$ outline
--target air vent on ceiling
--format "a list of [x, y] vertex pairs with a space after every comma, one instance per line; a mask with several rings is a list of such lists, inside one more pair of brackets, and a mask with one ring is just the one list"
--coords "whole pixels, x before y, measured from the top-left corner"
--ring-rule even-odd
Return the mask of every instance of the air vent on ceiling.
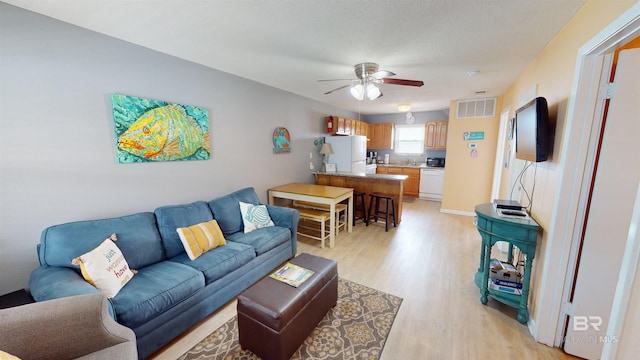
[[496, 98], [486, 98], [488, 99], [468, 100], [461, 100], [457, 102], [457, 118], [466, 118], [489, 117], [495, 117]]

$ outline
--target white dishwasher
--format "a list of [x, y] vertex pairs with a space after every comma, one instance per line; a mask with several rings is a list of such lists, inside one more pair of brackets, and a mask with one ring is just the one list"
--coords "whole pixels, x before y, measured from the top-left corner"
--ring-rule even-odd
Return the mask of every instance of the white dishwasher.
[[424, 199], [440, 201], [442, 200], [443, 189], [444, 179], [444, 168], [432, 167], [425, 168], [421, 168], [420, 177], [419, 198]]

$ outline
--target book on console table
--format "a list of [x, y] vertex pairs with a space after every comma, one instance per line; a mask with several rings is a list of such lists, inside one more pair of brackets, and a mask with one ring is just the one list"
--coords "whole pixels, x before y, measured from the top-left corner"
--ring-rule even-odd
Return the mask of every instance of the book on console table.
[[523, 286], [522, 282], [518, 282], [502, 280], [498, 279], [492, 279], [494, 283], [494, 284], [518, 289], [522, 289]]
[[270, 275], [271, 278], [275, 279], [290, 285], [297, 288], [312, 275], [314, 274], [314, 271], [304, 268], [294, 264], [288, 263], [281, 268], [275, 272]]
[[517, 295], [522, 295], [522, 290], [523, 289], [514, 287], [501, 285], [497, 283], [496, 279], [489, 279], [488, 284], [489, 289], [491, 289], [506, 293]]

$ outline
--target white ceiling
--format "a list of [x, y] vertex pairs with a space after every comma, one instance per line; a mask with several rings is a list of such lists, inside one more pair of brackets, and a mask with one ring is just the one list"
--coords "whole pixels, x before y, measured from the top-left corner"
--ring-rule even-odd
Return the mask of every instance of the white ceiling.
[[[2, 0], [11, 4], [120, 39], [345, 109], [366, 114], [394, 113], [399, 103], [410, 103], [414, 112], [448, 109], [450, 100], [481, 98], [502, 95], [544, 47], [576, 13], [587, 0], [348, 0], [128, 0]], [[360, 102], [352, 98], [347, 88], [324, 96], [327, 91], [349, 83], [348, 81], [318, 82], [319, 79], [355, 79], [353, 64], [376, 61], [382, 69], [394, 72], [399, 79], [423, 80], [425, 85], [419, 88], [386, 84], [380, 85], [384, 96], [373, 101]], [[466, 74], [472, 69], [479, 70], [476, 76]], [[475, 91], [487, 91], [480, 96]]]

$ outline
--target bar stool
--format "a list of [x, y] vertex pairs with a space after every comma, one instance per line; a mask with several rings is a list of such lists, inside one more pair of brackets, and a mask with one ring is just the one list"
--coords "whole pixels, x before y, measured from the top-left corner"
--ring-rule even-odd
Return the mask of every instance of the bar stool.
[[[367, 214], [365, 202], [365, 193], [361, 192], [355, 192], [354, 190], [353, 197], [353, 227], [356, 224], [356, 220], [361, 219], [366, 223], [367, 221]], [[359, 210], [363, 216], [360, 217], [356, 216]]]
[[[373, 218], [373, 221], [377, 221], [379, 215], [385, 214], [385, 231], [388, 231], [389, 219], [389, 202], [391, 202], [391, 207], [393, 222], [394, 227], [396, 227], [396, 217], [394, 199], [395, 198], [391, 195], [376, 192], [369, 194], [370, 200], [368, 214], [365, 223], [368, 227], [368, 221]], [[385, 200], [385, 210], [380, 212], [379, 205], [380, 199]], [[372, 207], [375, 200], [375, 208], [372, 214]]]

